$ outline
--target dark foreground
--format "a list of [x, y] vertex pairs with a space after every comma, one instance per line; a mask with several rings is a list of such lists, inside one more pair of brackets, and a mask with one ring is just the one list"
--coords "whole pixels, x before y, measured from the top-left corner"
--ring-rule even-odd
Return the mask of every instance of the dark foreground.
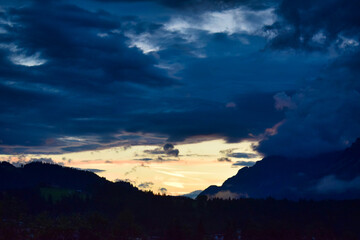
[[174, 197], [154, 195], [150, 192], [143, 192], [124, 182], [112, 183], [91, 173], [48, 164], [32, 163], [18, 169], [9, 164], [0, 163], [0, 240], [28, 240], [32, 239], [55, 240], [64, 240], [81, 239], [85, 240], [100, 239], [112, 240], [131, 239], [158, 239], [181, 240], [222, 239], [263, 240], [270, 239], [305, 240], [360, 239], [360, 200], [324, 201], [293, 201], [269, 199], [207, 200], [205, 196], [201, 196], [196, 200], [183, 197]]
[[4, 192], [0, 194], [0, 239], [9, 240], [14, 239], [38, 239], [51, 240], [64, 239], [68, 240], [75, 239], [173, 239], [241, 239], [277, 239], [360, 239], [360, 200], [340, 201], [324, 201], [320, 202], [304, 201], [295, 202], [269, 199], [263, 200], [246, 199], [234, 200], [209, 200], [201, 199], [193, 200], [185, 198], [158, 196], [147, 193], [129, 196], [118, 194], [111, 189], [102, 189], [91, 196], [80, 192], [67, 191], [63, 189], [42, 188], [38, 189]]

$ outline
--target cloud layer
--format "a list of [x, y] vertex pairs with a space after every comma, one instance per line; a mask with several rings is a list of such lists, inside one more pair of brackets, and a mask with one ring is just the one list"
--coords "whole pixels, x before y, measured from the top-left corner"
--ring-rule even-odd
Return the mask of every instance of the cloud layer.
[[[7, 154], [38, 153], [64, 153], [133, 145], [146, 145], [163, 146], [159, 151], [167, 157], [177, 158], [179, 153], [173, 145], [163, 145], [167, 142], [195, 142], [205, 138], [224, 138], [230, 143], [250, 138], [263, 140], [257, 149], [265, 155], [313, 155], [326, 151], [344, 148], [360, 135], [359, 98], [359, 3], [354, 0], [344, 2], [340, 0], [292, 1], [231, 0], [223, 1], [168, 1], [162, 0], [136, 1], [104, 0], [92, 1], [87, 4], [80, 0], [70, 2], [64, 1], [4, 1], [0, 15], [0, 153]], [[255, 156], [233, 153], [219, 161], [233, 158], [250, 158]]]

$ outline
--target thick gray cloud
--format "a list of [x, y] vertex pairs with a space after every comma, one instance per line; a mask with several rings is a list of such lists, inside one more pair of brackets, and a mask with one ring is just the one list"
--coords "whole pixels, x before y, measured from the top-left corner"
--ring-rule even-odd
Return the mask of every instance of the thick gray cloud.
[[302, 157], [310, 156], [329, 151], [343, 149], [351, 144], [360, 134], [360, 123], [359, 40], [360, 19], [358, 13], [360, 9], [359, 1], [343, 1], [339, 0], [327, 1], [323, 0], [309, 1], [296, 1], [284, 0], [279, 7], [277, 12], [282, 18], [268, 30], [276, 35], [269, 43], [270, 48], [284, 51], [291, 49], [308, 54], [315, 51], [329, 54], [331, 58], [321, 74], [315, 74], [312, 80], [295, 93], [287, 95], [283, 91], [275, 95], [276, 107], [279, 111], [284, 110], [287, 117], [260, 143], [258, 150], [267, 155], [281, 155]]
[[283, 0], [278, 9], [278, 14], [282, 17], [280, 21], [269, 28], [269, 31], [273, 31], [276, 35], [271, 44], [272, 47], [281, 49], [288, 48], [311, 50], [323, 50], [329, 47], [336, 48], [344, 48], [355, 44], [354, 40], [358, 41], [360, 24], [360, 17], [358, 13], [360, 6], [359, 1], [355, 0], [341, 1], [343, 0], [333, 0], [329, 1], [325, 0]]
[[[232, 109], [226, 108], [229, 96], [224, 88], [221, 99], [208, 98], [209, 92], [204, 90], [202, 81], [203, 77], [192, 74], [193, 78], [184, 75], [181, 84], [179, 79], [169, 75], [168, 71], [159, 66], [158, 56], [151, 54], [144, 54], [135, 47], [129, 48], [129, 40], [124, 34], [135, 21], [135, 28], [142, 29], [137, 24], [137, 18], [128, 18], [118, 17], [103, 11], [92, 11], [73, 5], [51, 2], [46, 4], [38, 2], [21, 8], [6, 8], [0, 15], [3, 31], [0, 46], [1, 77], [0, 92], [0, 132], [1, 152], [7, 154], [30, 153], [58, 153], [101, 149], [132, 144], [150, 144], [157, 145], [165, 142], [167, 138], [175, 142], [199, 135], [217, 135], [231, 141], [237, 141], [248, 137], [249, 133], [258, 134], [281, 118], [282, 113], [276, 112], [269, 101], [273, 101], [271, 93], [255, 93], [230, 97], [237, 107]], [[171, 149], [166, 155], [178, 156], [176, 149]], [[174, 52], [167, 57], [172, 58], [178, 54]], [[166, 57], [168, 53], [162, 52], [160, 57]], [[179, 62], [186, 62], [189, 57], [185, 57]], [[208, 82], [217, 82], [217, 76]], [[190, 84], [199, 81], [199, 86]], [[198, 69], [208, 66], [194, 66]], [[128, 133], [140, 133], [135, 136]], [[188, 94], [195, 96], [184, 97]]]
[[340, 150], [352, 144], [360, 135], [360, 83], [358, 79], [359, 75], [358, 70], [343, 66], [339, 68], [342, 64], [344, 59], [339, 58], [336, 63], [330, 65], [325, 74], [311, 83], [308, 87], [301, 90], [292, 96], [291, 100], [296, 107], [286, 110], [286, 119], [276, 128], [276, 134], [269, 136], [259, 144], [258, 150], [267, 155], [275, 155], [298, 156], [306, 157], [329, 151]]

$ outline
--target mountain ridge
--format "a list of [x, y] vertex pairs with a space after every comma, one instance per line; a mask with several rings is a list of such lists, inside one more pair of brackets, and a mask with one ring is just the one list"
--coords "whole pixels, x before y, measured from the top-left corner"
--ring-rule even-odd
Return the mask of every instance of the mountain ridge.
[[109, 181], [104, 178], [97, 175], [91, 171], [81, 170], [74, 168], [64, 167], [56, 164], [37, 162], [31, 162], [22, 166], [17, 167], [8, 162], [0, 162], [0, 191], [19, 189], [17, 190], [44, 187], [64, 188], [78, 191], [82, 191], [91, 193], [100, 189], [109, 188], [113, 188], [120, 189], [125, 192], [141, 192], [129, 183], [125, 182], [118, 182], [114, 183]]
[[204, 190], [200, 195], [205, 195], [211, 198], [217, 197], [221, 197], [221, 193], [227, 192], [226, 197], [231, 196], [237, 198], [241, 197], [262, 198], [272, 197], [280, 199], [285, 198], [296, 200], [297, 199], [352, 199], [360, 197], [360, 139], [357, 139], [350, 147], [342, 151], [337, 151], [321, 154], [314, 157], [306, 158], [290, 158], [279, 156], [269, 156], [258, 162], [253, 166], [240, 169], [236, 175], [227, 179], [222, 186], [211, 186]]

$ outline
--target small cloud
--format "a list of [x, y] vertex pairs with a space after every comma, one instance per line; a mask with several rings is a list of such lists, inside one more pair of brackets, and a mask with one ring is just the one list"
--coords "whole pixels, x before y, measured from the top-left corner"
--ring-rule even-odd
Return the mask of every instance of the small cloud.
[[155, 158], [146, 158], [134, 159], [138, 161], [148, 162], [152, 161], [150, 162], [165, 162], [180, 161], [177, 159], [171, 158], [167, 158], [159, 156]]
[[120, 147], [119, 148], [123, 151], [127, 151], [125, 150], [131, 149], [131, 145], [129, 144], [125, 145], [124, 145]]
[[104, 38], [109, 37], [109, 34], [107, 33], [97, 33], [97, 36], [101, 38]]
[[27, 56], [23, 54], [15, 54], [10, 57], [10, 60], [16, 65], [20, 65], [28, 67], [40, 66], [46, 63], [46, 60], [41, 58], [40, 55], [40, 53], [36, 53], [36, 54], [29, 56]]
[[134, 160], [141, 161], [151, 161], [154, 159], [150, 158], [139, 158], [141, 159], [136, 159]]
[[231, 165], [234, 167], [249, 167], [253, 166], [256, 162], [248, 161], [238, 161], [234, 163]]
[[238, 149], [236, 148], [232, 148], [230, 149], [221, 150], [220, 153], [221, 154], [226, 155], [230, 154], [234, 151]]
[[155, 184], [152, 182], [144, 182], [140, 184], [139, 183], [138, 188], [146, 190], [144, 189], [148, 189], [153, 188], [151, 187]]
[[174, 145], [169, 143], [168, 143], [164, 145], [163, 148], [166, 154], [171, 156], [178, 157], [179, 153], [179, 150], [174, 148]]
[[244, 158], [248, 159], [258, 157], [258, 155], [257, 154], [249, 153], [243, 153], [239, 152], [237, 153], [233, 153], [227, 154], [228, 157], [239, 158]]
[[152, 150], [145, 150], [144, 153], [148, 154], [157, 155], [164, 154], [169, 156], [178, 157], [179, 153], [179, 150], [177, 149], [175, 149], [174, 145], [169, 143], [166, 143], [161, 149], [160, 147]]
[[167, 189], [163, 187], [158, 189], [159, 193], [164, 194], [168, 193], [167, 192]]
[[136, 166], [132, 168], [128, 171], [123, 174], [126, 176], [130, 174], [135, 173], [138, 167], [139, 166]]
[[217, 159], [219, 162], [232, 162], [231, 159], [230, 159], [226, 157], [221, 157]]
[[[232, 148], [230, 149], [222, 150], [221, 149], [220, 154], [226, 155], [217, 159], [220, 162], [232, 162], [231, 158], [240, 158], [249, 159], [258, 157], [258, 155], [253, 153], [247, 153], [237, 152], [233, 152], [238, 149], [236, 148]], [[238, 164], [246, 164], [246, 166], [250, 166], [249, 162], [241, 161], [237, 161], [237, 162], [232, 165], [235, 166], [242, 166]], [[251, 167], [253, 165], [252, 163]]]
[[179, 161], [179, 159], [170, 158], [166, 158], [158, 156], [156, 159], [153, 160], [156, 162], [168, 162]]
[[317, 33], [314, 35], [312, 35], [314, 36], [310, 39], [314, 42], [318, 44], [324, 44], [327, 38], [325, 34], [323, 32], [319, 32]]
[[132, 167], [129, 171], [125, 172], [124, 175], [126, 176], [128, 175], [136, 172], [138, 168], [148, 168], [150, 167], [146, 165], [145, 166], [143, 162], [142, 164], [141, 164], [137, 166]]
[[80, 169], [82, 170], [89, 171], [94, 173], [98, 173], [103, 172], [106, 170], [98, 169]]

